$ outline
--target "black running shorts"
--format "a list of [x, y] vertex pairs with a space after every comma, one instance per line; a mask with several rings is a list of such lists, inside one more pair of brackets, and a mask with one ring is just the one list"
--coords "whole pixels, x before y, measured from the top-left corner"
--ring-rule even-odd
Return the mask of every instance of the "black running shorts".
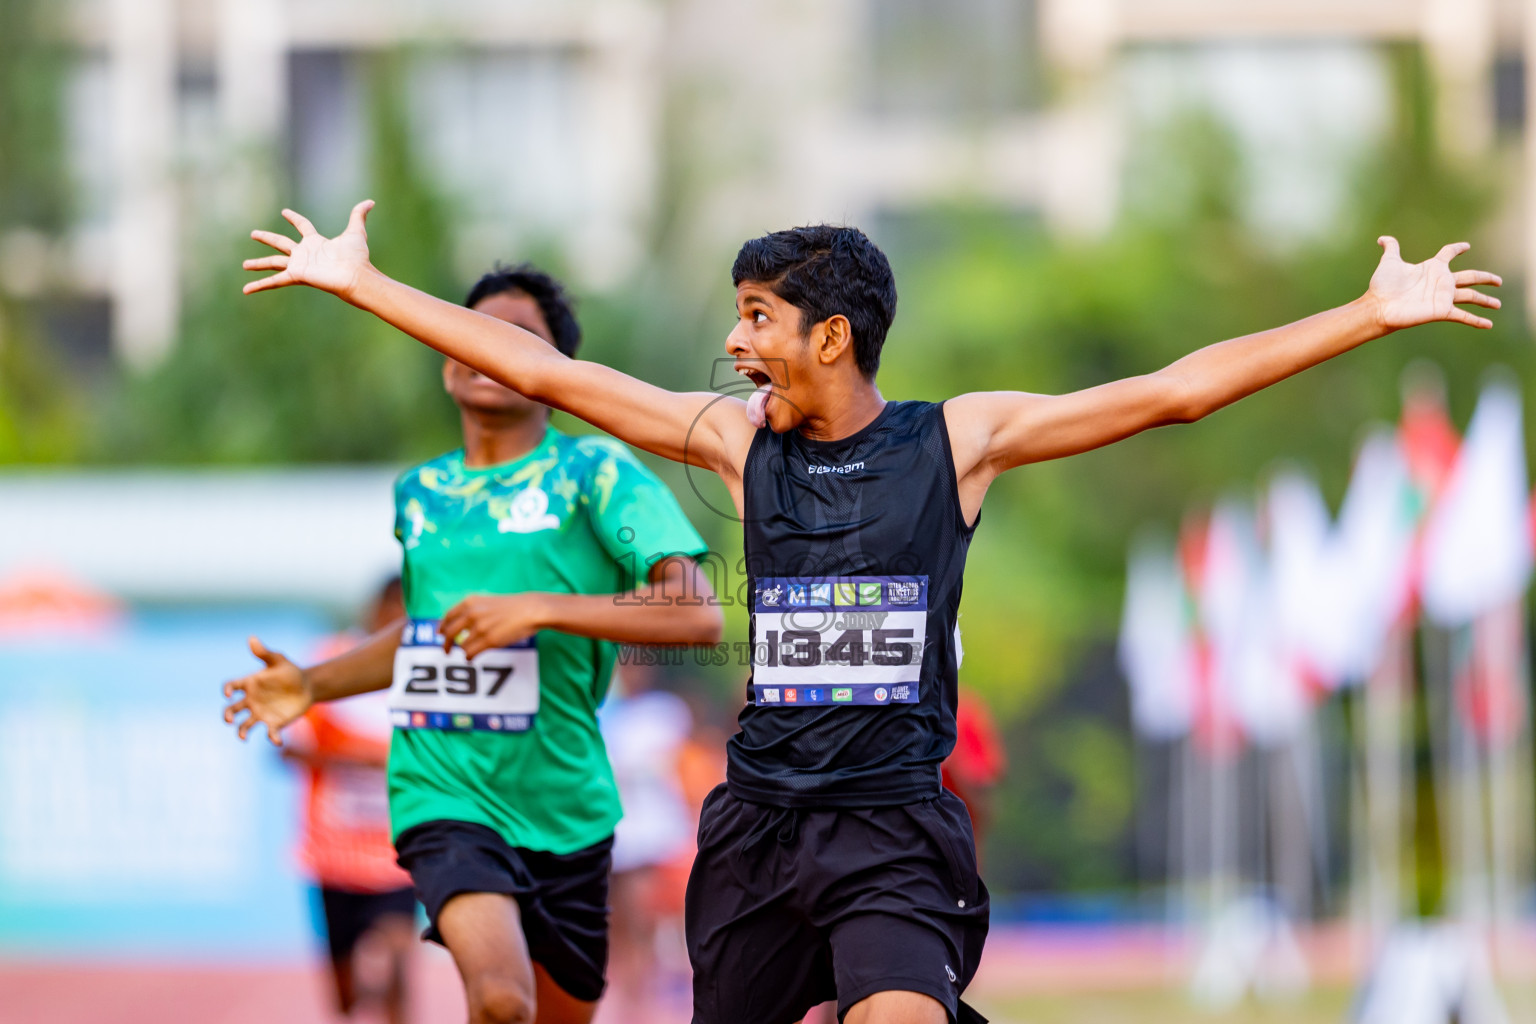
[[909, 805], [859, 809], [801, 809], [772, 807], [742, 801], [721, 785], [709, 795], [702, 812], [697, 856], [687, 889], [686, 920], [688, 948], [694, 972], [694, 1024], [792, 1024], [818, 1003], [836, 998], [840, 1017], [860, 1000], [882, 991], [912, 991], [930, 995], [945, 1006], [953, 1022], [984, 1020], [959, 999], [975, 972], [988, 928], [990, 899], [977, 871], [973, 834], [965, 806], [951, 794]]
[[463, 893], [500, 893], [516, 899], [531, 960], [543, 966], [557, 986], [578, 1000], [595, 1001], [602, 995], [608, 952], [608, 891], [612, 837], [581, 850], [563, 855], [511, 847], [496, 831], [479, 824], [442, 820], [412, 826], [395, 841], [400, 865], [409, 872], [431, 923], [422, 938], [441, 943], [436, 921], [447, 900]]
[[349, 959], [360, 938], [374, 927], [381, 918], [391, 915], [403, 916], [414, 923], [416, 902], [414, 891], [411, 886], [380, 892], [364, 892], [323, 886], [318, 889], [324, 917], [325, 933], [331, 958], [337, 962]]

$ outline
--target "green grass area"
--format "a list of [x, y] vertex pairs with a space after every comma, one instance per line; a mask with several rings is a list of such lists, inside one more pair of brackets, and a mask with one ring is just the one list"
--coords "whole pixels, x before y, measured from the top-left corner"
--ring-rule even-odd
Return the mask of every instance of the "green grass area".
[[[1326, 987], [1294, 1001], [1262, 1004], [1251, 1001], [1232, 1011], [1215, 1012], [1194, 1007], [1182, 992], [1171, 990], [1138, 990], [1111, 992], [1035, 995], [993, 1000], [977, 1000], [976, 1007], [994, 1024], [1184, 1024], [1346, 1024], [1353, 991]], [[1506, 1007], [1512, 1020], [1530, 1020], [1536, 1007], [1536, 985], [1505, 987]]]
[[1021, 997], [976, 1005], [995, 1024], [1170, 1024], [1197, 1021], [1213, 1024], [1344, 1024], [1351, 994], [1341, 989], [1315, 992], [1297, 1000], [1278, 1003], [1249, 1003], [1229, 1012], [1215, 1012], [1195, 1007], [1183, 992], [1168, 990], [1137, 990], [1120, 992], [1058, 994]]

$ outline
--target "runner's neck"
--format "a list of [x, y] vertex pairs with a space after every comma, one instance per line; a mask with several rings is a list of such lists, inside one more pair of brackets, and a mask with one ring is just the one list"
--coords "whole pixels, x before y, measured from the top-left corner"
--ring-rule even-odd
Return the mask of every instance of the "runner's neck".
[[470, 409], [460, 409], [464, 440], [464, 463], [467, 468], [483, 468], [512, 462], [533, 451], [544, 437], [548, 424], [548, 410], [541, 406], [523, 415], [508, 416]]
[[798, 428], [802, 436], [808, 440], [823, 442], [833, 442], [853, 436], [866, 428], [879, 417], [887, 402], [873, 383], [838, 397], [826, 413], [809, 415]]

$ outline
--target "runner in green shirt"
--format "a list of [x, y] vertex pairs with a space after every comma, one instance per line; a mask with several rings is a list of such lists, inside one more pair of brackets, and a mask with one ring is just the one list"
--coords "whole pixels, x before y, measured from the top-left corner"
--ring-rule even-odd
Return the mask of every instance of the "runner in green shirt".
[[[618, 643], [713, 643], [720, 637], [721, 617], [695, 559], [706, 547], [665, 486], [622, 445], [605, 437], [569, 437], [548, 425], [548, 409], [449, 359], [443, 382], [460, 409], [466, 446], [405, 472], [395, 486], [396, 534], [403, 548], [405, 619], [380, 632], [355, 651], [304, 670], [252, 637], [251, 648], [267, 667], [226, 685], [226, 715], [243, 740], [258, 721], [266, 724], [272, 742], [313, 703], [389, 687], [395, 732], [389, 763], [391, 824], [400, 861], [409, 870], [432, 924], [427, 935], [449, 947], [463, 975], [473, 1021], [564, 1022], [589, 1022], [601, 991], [607, 952], [607, 886], [612, 836], [621, 808], [594, 714], [607, 690]], [[579, 329], [558, 283], [527, 266], [485, 275], [465, 304], [533, 332], [569, 356], [578, 347]]]

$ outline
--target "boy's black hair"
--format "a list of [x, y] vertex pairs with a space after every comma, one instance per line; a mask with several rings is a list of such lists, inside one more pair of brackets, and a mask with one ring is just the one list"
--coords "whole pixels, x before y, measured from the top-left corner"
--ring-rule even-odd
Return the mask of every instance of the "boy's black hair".
[[568, 357], [573, 357], [581, 342], [581, 331], [573, 311], [573, 302], [558, 281], [529, 262], [510, 267], [498, 263], [494, 269], [480, 278], [471, 289], [463, 305], [472, 308], [485, 299], [505, 292], [521, 292], [535, 301], [551, 331], [555, 347]]
[[878, 369], [882, 346], [895, 314], [897, 299], [894, 277], [885, 255], [861, 230], [851, 227], [820, 224], [778, 231], [746, 242], [740, 249], [732, 269], [733, 282], [753, 281], [767, 285], [776, 295], [802, 310], [801, 331], [841, 313], [852, 326], [855, 363], [866, 378], [873, 379]]

